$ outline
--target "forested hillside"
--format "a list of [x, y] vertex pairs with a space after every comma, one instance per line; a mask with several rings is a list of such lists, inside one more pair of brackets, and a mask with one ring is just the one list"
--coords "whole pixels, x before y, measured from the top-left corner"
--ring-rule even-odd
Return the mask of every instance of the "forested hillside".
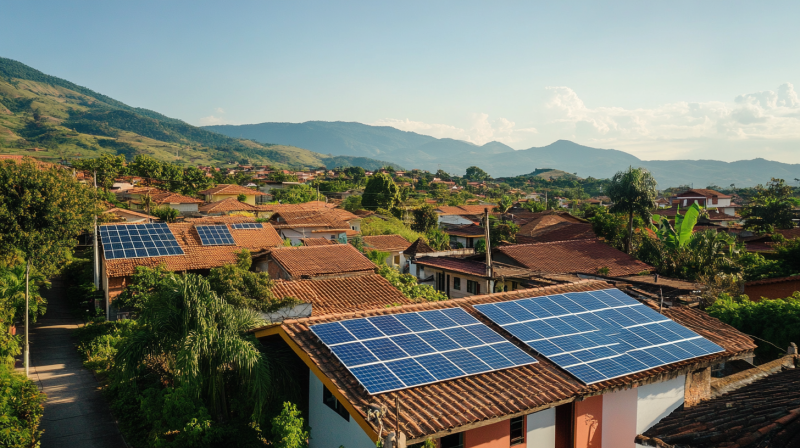
[[147, 109], [132, 107], [114, 99], [63, 79], [48, 75], [19, 62], [0, 57], [0, 153], [33, 155], [45, 159], [67, 159], [97, 156], [102, 153], [122, 154], [130, 159], [139, 154], [145, 154], [162, 160], [188, 164], [269, 163], [289, 167], [347, 166], [351, 164], [374, 170], [388, 163], [363, 157], [331, 157], [292, 146], [266, 144], [230, 137], [188, 124]]

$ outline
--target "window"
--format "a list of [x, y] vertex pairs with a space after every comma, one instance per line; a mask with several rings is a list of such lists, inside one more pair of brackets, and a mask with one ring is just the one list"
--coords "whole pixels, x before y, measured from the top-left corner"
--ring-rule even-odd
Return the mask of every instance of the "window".
[[470, 280], [467, 280], [467, 292], [469, 293], [476, 294], [480, 294], [480, 286], [478, 282]]
[[463, 433], [457, 433], [440, 438], [440, 448], [464, 448]]
[[350, 420], [348, 411], [344, 407], [328, 389], [323, 384], [323, 402], [330, 408], [339, 414], [343, 418], [347, 421]]
[[510, 445], [513, 446], [525, 443], [525, 415], [520, 417], [510, 419]]
[[400, 263], [400, 255], [396, 255], [395, 257], [394, 255], [394, 265], [399, 265]]
[[461, 281], [460, 277], [453, 277], [453, 289], [456, 290], [461, 290]]

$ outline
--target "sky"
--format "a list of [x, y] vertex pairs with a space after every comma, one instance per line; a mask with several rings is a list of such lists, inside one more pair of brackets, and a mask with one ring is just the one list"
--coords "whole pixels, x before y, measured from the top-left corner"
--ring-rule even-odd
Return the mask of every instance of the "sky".
[[139, 0], [135, 2], [70, 1], [4, 2], [0, 54], [135, 106], [148, 108], [195, 125], [260, 123], [265, 122], [352, 121], [479, 143], [500, 141], [516, 149], [543, 146], [562, 138], [589, 146], [624, 150], [643, 159], [713, 159], [729, 161], [760, 158], [800, 164], [800, 31], [800, 2], [704, 1], [559, 2], [463, 1], [344, 2], [284, 1], [224, 2]]

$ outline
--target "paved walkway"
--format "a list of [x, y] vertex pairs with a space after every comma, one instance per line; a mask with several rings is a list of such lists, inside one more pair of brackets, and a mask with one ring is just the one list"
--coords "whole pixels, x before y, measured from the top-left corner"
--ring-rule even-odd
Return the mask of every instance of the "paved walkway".
[[32, 328], [30, 333], [31, 353], [31, 377], [47, 395], [41, 427], [44, 431], [41, 448], [68, 448], [72, 447], [91, 448], [122, 448], [126, 447], [117, 425], [109, 410], [108, 406], [92, 373], [82, 367], [81, 360], [75, 348], [71, 333], [81, 322], [71, 316], [65, 295], [65, 288], [60, 279], [54, 279], [51, 288], [42, 292], [48, 300], [48, 311]]

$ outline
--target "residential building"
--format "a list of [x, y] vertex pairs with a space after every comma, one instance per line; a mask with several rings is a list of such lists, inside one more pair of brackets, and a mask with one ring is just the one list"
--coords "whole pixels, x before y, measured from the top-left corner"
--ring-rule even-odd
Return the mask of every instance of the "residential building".
[[412, 243], [408, 242], [406, 239], [399, 235], [378, 235], [374, 236], [362, 236], [365, 250], [377, 250], [383, 252], [387, 252], [389, 255], [385, 261], [387, 265], [400, 269], [406, 264], [406, 258], [403, 252], [410, 247]]
[[113, 216], [110, 221], [116, 222], [143, 223], [157, 221], [159, 218], [132, 210], [114, 207], [102, 212], [105, 214]]
[[[590, 223], [580, 223], [565, 221], [556, 222], [551, 225], [545, 225], [540, 221], [538, 226], [534, 227], [534, 229], [526, 228], [527, 234], [521, 232], [516, 235], [516, 242], [520, 244], [527, 244], [545, 242], [550, 242], [571, 240], [593, 238], [597, 237]], [[558, 217], [559, 220], [563, 218]]]
[[710, 208], [716, 208], [722, 213], [729, 216], [735, 216], [736, 208], [731, 202], [732, 196], [721, 193], [714, 190], [706, 189], [691, 189], [675, 195], [671, 199], [671, 206], [679, 206], [684, 209], [695, 203], [703, 207]]
[[244, 202], [251, 205], [256, 205], [256, 197], [266, 195], [263, 192], [233, 184], [220, 184], [212, 188], [198, 192], [200, 194], [205, 196], [205, 202], [215, 202], [229, 198], [238, 198], [240, 194], [245, 196]]
[[477, 242], [485, 238], [485, 230], [482, 226], [471, 223], [465, 225], [455, 224], [457, 225], [443, 224], [441, 228], [444, 232], [448, 234], [450, 238], [450, 244], [452, 248], [474, 248]]
[[[266, 344], [285, 345], [296, 354], [296, 365], [308, 372], [302, 396], [312, 433], [310, 448], [336, 447], [371, 448], [380, 440], [394, 437], [399, 448], [431, 440], [440, 448], [506, 448], [512, 446], [539, 448], [633, 447], [636, 435], [644, 433], [676, 408], [693, 406], [709, 395], [710, 371], [714, 365], [752, 357], [755, 346], [751, 338], [695, 309], [681, 308], [663, 310], [663, 321], [697, 333], [706, 343], [719, 345], [713, 354], [675, 357], [670, 361], [656, 359], [642, 370], [609, 371], [588, 384], [514, 337], [503, 327], [480, 312], [481, 306], [499, 306], [518, 299], [570, 300], [563, 294], [606, 294], [610, 285], [599, 281], [583, 281], [577, 283], [442, 301], [373, 308], [295, 319], [253, 330], [256, 337]], [[420, 336], [425, 330], [447, 335], [450, 328], [468, 333], [462, 325], [472, 325], [487, 341], [465, 335], [453, 337], [462, 342], [453, 348], [429, 346]], [[355, 351], [354, 344], [338, 343], [333, 349], [319, 338], [338, 327], [344, 330], [342, 343], [376, 335], [370, 344], [382, 361], [365, 348]], [[483, 345], [489, 340], [516, 354], [517, 364], [509, 364], [504, 355], [489, 355], [496, 350], [463, 349]], [[462, 324], [438, 322], [435, 328], [422, 316], [435, 319], [459, 316]], [[649, 302], [636, 305], [657, 316]], [[372, 361], [365, 367], [350, 367]], [[379, 390], [370, 394], [367, 387]]]
[[315, 278], [348, 277], [374, 274], [376, 266], [360, 252], [349, 244], [334, 244], [336, 245], [318, 246], [281, 247], [271, 251], [267, 265], [267, 270], [273, 279], [295, 280]]
[[210, 216], [216, 216], [227, 215], [232, 213], [243, 212], [255, 213], [257, 210], [254, 206], [244, 202], [240, 202], [237, 198], [231, 197], [217, 201], [205, 204], [199, 207], [199, 213]]
[[[347, 238], [358, 234], [360, 229], [360, 218], [344, 210], [326, 209], [319, 210], [285, 211], [273, 213], [270, 218], [270, 222], [274, 228], [278, 230], [282, 238], [290, 240], [293, 245], [299, 245], [301, 239], [310, 238], [324, 238], [346, 244]], [[349, 218], [353, 224], [345, 220]]]
[[439, 205], [435, 210], [438, 215], [438, 223], [441, 224], [467, 225], [468, 224], [479, 223], [485, 209], [487, 209], [491, 212], [494, 206], [484, 205], [473, 205], [449, 206]]
[[493, 263], [491, 273], [484, 262], [478, 260], [444, 256], [437, 257], [421, 257], [416, 259], [415, 264], [418, 268], [417, 275], [422, 279], [421, 283], [430, 283], [435, 289], [444, 293], [450, 298], [459, 298], [483, 294], [496, 291], [511, 291], [551, 284], [552, 282], [536, 278], [535, 273], [527, 269], [502, 263]]
[[304, 238], [300, 240], [303, 246], [321, 246], [337, 244], [339, 243], [336, 241], [324, 238]]

